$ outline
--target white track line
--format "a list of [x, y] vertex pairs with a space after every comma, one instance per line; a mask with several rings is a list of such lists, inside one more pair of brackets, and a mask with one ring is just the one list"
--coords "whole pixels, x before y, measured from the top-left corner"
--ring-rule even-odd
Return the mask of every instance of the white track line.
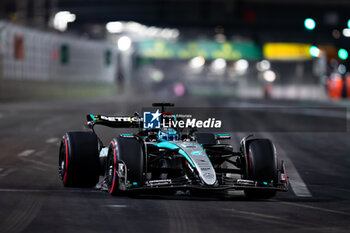
[[23, 157], [29, 156], [30, 155], [34, 153], [36, 151], [32, 149], [27, 149], [29, 150], [25, 150], [18, 154], [18, 156]]
[[120, 205], [116, 204], [112, 204], [110, 205], [103, 205], [103, 207], [118, 208], [124, 208], [128, 206], [126, 205]]
[[335, 210], [324, 208], [308, 205], [296, 203], [280, 201], [270, 200], [279, 204], [290, 205], [292, 206], [304, 208], [316, 210], [325, 212], [329, 212], [329, 213], [345, 215], [350, 216], [350, 213], [345, 212], [343, 211]]
[[252, 220], [259, 221], [271, 224], [275, 224], [282, 225], [286, 227], [293, 227], [297, 225], [301, 225], [301, 223], [290, 220], [287, 219], [282, 217], [264, 214], [255, 212], [243, 211], [231, 208], [232, 209], [225, 209], [223, 210], [229, 211], [233, 214], [238, 218], [243, 218]]
[[12, 168], [9, 169], [5, 170], [1, 173], [0, 172], [0, 177], [4, 177], [8, 175], [18, 169]]
[[280, 147], [278, 147], [278, 154], [283, 161], [284, 161], [286, 169], [286, 173], [289, 178], [289, 182], [296, 196], [301, 197], [312, 197], [312, 195], [307, 186], [301, 177], [293, 163], [287, 155], [287, 153]]
[[52, 144], [50, 143], [55, 143], [59, 141], [59, 139], [55, 137], [51, 138], [50, 138], [45, 141], [47, 143]]
[[23, 158], [22, 160], [24, 161], [33, 163], [40, 166], [51, 168], [53, 167], [53, 165], [47, 164], [41, 161], [33, 159], [27, 158]]

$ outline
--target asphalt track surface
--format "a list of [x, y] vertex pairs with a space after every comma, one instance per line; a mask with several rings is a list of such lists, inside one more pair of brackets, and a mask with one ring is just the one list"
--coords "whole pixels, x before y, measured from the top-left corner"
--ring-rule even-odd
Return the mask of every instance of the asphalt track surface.
[[[270, 137], [275, 144], [280, 157], [285, 160], [291, 185], [289, 192], [277, 194], [275, 198], [264, 201], [247, 201], [241, 192], [230, 192], [225, 194], [195, 196], [175, 194], [145, 194], [129, 197], [122, 196], [114, 197], [102, 191], [91, 189], [63, 188], [58, 177], [58, 144], [62, 135], [68, 130], [82, 130], [86, 113], [96, 113], [129, 115], [153, 102], [152, 98], [118, 97], [84, 100], [71, 100], [6, 103], [0, 104], [0, 233], [31, 232], [120, 232], [124, 233], [149, 232], [180, 232], [184, 233], [227, 232], [350, 232], [350, 132], [282, 132], [258, 132], [257, 136]], [[180, 106], [239, 106], [261, 104], [261, 101], [243, 101], [222, 99], [216, 100], [185, 99], [173, 100]], [[233, 132], [231, 142], [237, 149], [239, 140], [248, 132]], [[252, 123], [260, 118], [258, 113], [240, 117]], [[282, 119], [264, 119], [275, 122], [277, 127], [290, 124]], [[106, 138], [118, 135], [121, 131], [105, 130]], [[307, 104], [303, 102], [284, 102], [289, 106], [298, 106]], [[263, 104], [277, 104], [266, 100]], [[310, 105], [319, 105], [314, 103], [306, 103]]]

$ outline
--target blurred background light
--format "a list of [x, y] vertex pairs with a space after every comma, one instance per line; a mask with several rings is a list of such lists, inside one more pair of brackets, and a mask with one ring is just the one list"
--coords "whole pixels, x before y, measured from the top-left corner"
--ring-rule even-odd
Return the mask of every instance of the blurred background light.
[[215, 40], [218, 42], [222, 43], [226, 41], [226, 37], [223, 33], [219, 33], [215, 35]]
[[53, 27], [58, 30], [61, 31], [66, 31], [68, 26], [68, 23], [73, 22], [76, 20], [76, 15], [71, 13], [68, 11], [60, 11], [55, 14], [53, 21]]
[[343, 49], [339, 49], [338, 52], [338, 57], [343, 60], [346, 60], [348, 58], [348, 54], [347, 50], [342, 48]]
[[267, 60], [263, 60], [261, 61], [256, 64], [256, 66], [257, 70], [261, 72], [266, 70], [270, 69], [271, 65], [269, 61]]
[[350, 18], [347, 22], [347, 25], [349, 29], [350, 27]]
[[178, 29], [173, 29], [171, 30], [172, 34], [172, 38], [176, 39], [177, 38], [179, 37], [180, 33]]
[[131, 39], [127, 36], [123, 36], [119, 38], [118, 41], [118, 49], [121, 51], [126, 51], [130, 49], [131, 45]]
[[181, 83], [176, 83], [173, 88], [174, 94], [177, 96], [182, 96], [184, 95], [186, 91], [184, 85]]
[[153, 26], [149, 27], [140, 23], [132, 21], [125, 22], [119, 21], [115, 21], [111, 22], [108, 22], [105, 26], [106, 30], [111, 34], [120, 33], [128, 34], [129, 35], [136, 38], [145, 38], [149, 37], [153, 38], [174, 39], [178, 37], [180, 33], [178, 29], [162, 28], [155, 27]]
[[343, 36], [346, 37], [350, 37], [350, 29], [348, 28], [344, 28], [342, 31]]
[[320, 49], [316, 46], [311, 46], [309, 51], [311, 56], [314, 57], [319, 57], [321, 52], [320, 53]]
[[150, 76], [152, 80], [153, 81], [158, 83], [162, 81], [163, 81], [164, 77], [164, 73], [161, 70], [157, 69], [152, 69], [151, 73], [150, 71]]
[[264, 80], [268, 82], [274, 82], [276, 79], [276, 74], [275, 72], [271, 70], [268, 70], [264, 72], [263, 75]]
[[211, 66], [213, 70], [221, 70], [225, 69], [227, 64], [226, 65], [226, 61], [222, 58], [217, 58], [219, 59], [215, 59], [212, 63]]
[[236, 71], [239, 72], [244, 72], [248, 69], [249, 65], [248, 61], [244, 59], [239, 59], [241, 60], [236, 61], [235, 66]]
[[123, 31], [123, 24], [121, 22], [117, 21], [115, 22], [110, 22], [106, 24], [106, 28], [109, 33], [119, 33]]
[[316, 24], [315, 20], [311, 18], [308, 18], [304, 20], [304, 25], [307, 30], [314, 30], [316, 26]]
[[338, 72], [341, 74], [345, 74], [347, 70], [345, 65], [341, 64], [339, 64], [338, 68]]
[[189, 61], [189, 64], [190, 68], [195, 69], [197, 69], [203, 67], [204, 63], [205, 65], [205, 60], [202, 56], [198, 56], [193, 58]]

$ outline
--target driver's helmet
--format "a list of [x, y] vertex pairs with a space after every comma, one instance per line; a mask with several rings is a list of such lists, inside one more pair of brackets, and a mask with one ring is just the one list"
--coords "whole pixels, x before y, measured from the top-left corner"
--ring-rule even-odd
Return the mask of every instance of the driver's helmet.
[[178, 134], [176, 130], [172, 128], [163, 128], [165, 129], [161, 129], [158, 134], [158, 137], [160, 141], [177, 141], [178, 139]]

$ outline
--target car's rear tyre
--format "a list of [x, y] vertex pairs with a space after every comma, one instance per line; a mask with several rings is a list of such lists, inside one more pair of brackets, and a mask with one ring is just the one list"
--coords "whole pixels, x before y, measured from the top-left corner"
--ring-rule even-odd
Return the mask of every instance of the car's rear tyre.
[[99, 179], [99, 163], [98, 140], [96, 135], [92, 132], [68, 132], [63, 136], [60, 147], [59, 154], [59, 174], [64, 186], [69, 187], [90, 187], [95, 186]]
[[119, 163], [124, 164], [126, 168], [127, 185], [139, 186], [142, 185], [143, 177], [143, 161], [144, 163], [142, 144], [135, 138], [123, 138], [119, 137], [112, 140], [110, 144], [109, 149], [106, 166], [106, 172], [105, 172], [108, 191], [111, 195], [116, 195], [121, 193], [120, 182], [126, 182], [118, 177], [118, 169]]
[[[276, 155], [275, 148], [271, 141], [267, 139], [253, 139], [246, 142], [247, 148], [247, 155], [248, 159], [247, 169], [248, 169], [246, 178], [249, 179], [262, 182], [272, 183], [276, 184], [278, 181], [278, 173], [277, 160]], [[264, 199], [271, 198], [276, 195], [276, 190], [274, 190], [247, 189], [245, 192], [246, 197], [250, 198], [259, 199]]]

